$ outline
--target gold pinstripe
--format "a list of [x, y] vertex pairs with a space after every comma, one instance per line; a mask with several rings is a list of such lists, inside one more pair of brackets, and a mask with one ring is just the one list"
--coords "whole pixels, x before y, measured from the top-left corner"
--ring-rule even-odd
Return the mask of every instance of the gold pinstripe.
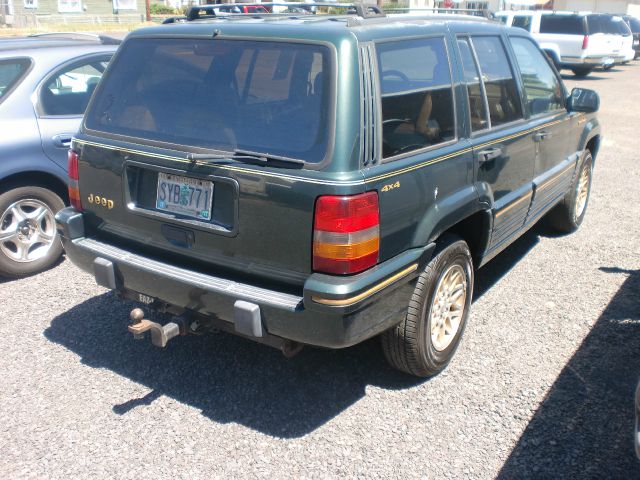
[[565, 168], [548, 179], [544, 181], [544, 182], [537, 186], [537, 190], [541, 190], [545, 188], [550, 185], [553, 181], [557, 179], [571, 169], [575, 167], [575, 165], [574, 164], [570, 164]]
[[510, 210], [524, 201], [531, 198], [532, 194], [532, 192], [528, 192], [527, 194], [521, 197], [497, 212], [496, 211], [495, 217], [497, 218], [504, 214]]
[[[218, 168], [234, 172], [251, 174], [274, 178], [286, 179], [313, 184], [351, 186], [374, 183], [388, 178], [407, 173], [432, 165], [471, 151], [527, 135], [531, 133], [563, 122], [565, 119], [554, 121], [510, 135], [498, 138], [478, 145], [472, 148], [466, 148], [388, 173], [377, 175], [367, 179], [348, 181], [337, 181], [323, 180], [280, 173], [259, 171], [252, 169], [229, 165], [216, 165]], [[177, 162], [205, 166], [210, 165], [205, 161], [192, 162], [184, 157], [152, 153], [140, 150], [115, 146], [86, 140], [74, 139], [75, 144], [86, 145], [127, 153]]]
[[413, 264], [392, 276], [379, 283], [373, 287], [358, 295], [344, 299], [329, 299], [318, 296], [312, 296], [312, 300], [317, 303], [333, 306], [346, 306], [351, 305], [368, 297], [374, 294], [395, 282], [405, 277], [411, 273], [417, 270], [418, 264]]

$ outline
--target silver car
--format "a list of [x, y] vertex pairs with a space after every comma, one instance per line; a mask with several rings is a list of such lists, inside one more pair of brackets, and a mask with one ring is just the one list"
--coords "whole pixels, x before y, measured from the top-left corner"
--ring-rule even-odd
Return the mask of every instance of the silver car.
[[63, 250], [55, 229], [54, 213], [68, 203], [67, 184], [67, 151], [72, 137], [78, 129], [85, 109], [94, 90], [119, 42], [115, 39], [82, 34], [48, 34], [29, 37], [0, 40], [0, 160], [0, 275], [7, 277], [19, 277], [35, 273], [49, 267], [59, 259]]

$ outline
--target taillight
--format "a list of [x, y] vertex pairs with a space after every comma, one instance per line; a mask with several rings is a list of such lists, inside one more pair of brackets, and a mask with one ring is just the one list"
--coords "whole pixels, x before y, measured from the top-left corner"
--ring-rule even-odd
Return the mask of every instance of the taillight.
[[378, 261], [379, 249], [379, 213], [378, 196], [375, 191], [362, 194], [350, 196], [322, 196], [318, 198], [315, 207], [313, 249], [313, 271], [335, 274], [351, 274], [360, 272], [375, 265]]
[[68, 193], [71, 206], [78, 211], [83, 211], [80, 195], [79, 186], [79, 176], [78, 153], [71, 149], [68, 152]]
[[582, 49], [584, 50], [588, 48], [589, 38], [589, 36], [588, 35], [584, 35], [582, 45]]

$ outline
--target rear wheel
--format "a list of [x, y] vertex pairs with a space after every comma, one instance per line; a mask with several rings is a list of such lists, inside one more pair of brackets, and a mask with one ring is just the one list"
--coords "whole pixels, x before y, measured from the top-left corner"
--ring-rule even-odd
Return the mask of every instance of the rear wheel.
[[381, 335], [383, 351], [387, 360], [394, 368], [418, 377], [426, 377], [436, 375], [446, 367], [456, 351], [466, 324], [470, 308], [473, 288], [473, 270], [471, 256], [467, 244], [457, 237], [448, 237], [441, 241], [437, 252], [419, 277], [404, 320], [399, 325]]
[[591, 187], [593, 168], [593, 159], [590, 150], [585, 150], [580, 163], [578, 172], [573, 181], [570, 188], [563, 199], [549, 214], [549, 221], [553, 228], [562, 233], [570, 233], [576, 231], [580, 226], [586, 213]]
[[582, 78], [587, 76], [588, 75], [592, 72], [592, 68], [573, 68], [572, 71], [576, 77]]
[[62, 246], [56, 231], [54, 215], [59, 210], [64, 207], [64, 203], [59, 196], [47, 189], [29, 186], [12, 189], [0, 196], [0, 275], [15, 278], [33, 274], [49, 267], [62, 255]]

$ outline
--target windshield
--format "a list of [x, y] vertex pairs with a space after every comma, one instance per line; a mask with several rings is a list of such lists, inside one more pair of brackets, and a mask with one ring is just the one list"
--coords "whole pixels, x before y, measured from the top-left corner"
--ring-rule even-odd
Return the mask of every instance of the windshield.
[[12, 59], [8, 60], [0, 60], [0, 100], [4, 99], [5, 95], [8, 95], [11, 88], [17, 84], [24, 75], [30, 65], [30, 61], [27, 59]]
[[239, 149], [316, 162], [322, 161], [327, 151], [329, 115], [329, 93], [331, 62], [328, 48], [323, 46], [281, 42], [205, 39], [133, 39], [127, 42], [104, 78], [86, 118], [86, 128], [184, 146], [231, 151]]

